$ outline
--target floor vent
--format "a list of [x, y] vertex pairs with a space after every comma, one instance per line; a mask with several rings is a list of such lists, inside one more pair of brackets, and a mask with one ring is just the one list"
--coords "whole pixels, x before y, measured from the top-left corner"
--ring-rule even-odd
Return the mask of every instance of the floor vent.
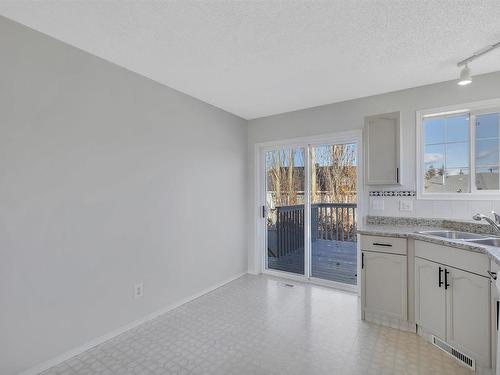
[[475, 360], [458, 350], [454, 348], [445, 342], [434, 336], [432, 336], [432, 343], [439, 348], [444, 351], [464, 365], [469, 368], [475, 371]]

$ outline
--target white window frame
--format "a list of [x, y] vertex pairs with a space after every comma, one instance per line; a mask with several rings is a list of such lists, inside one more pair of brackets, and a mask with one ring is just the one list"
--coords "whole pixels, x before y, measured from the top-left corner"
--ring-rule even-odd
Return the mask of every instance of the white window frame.
[[[477, 190], [475, 182], [475, 140], [474, 127], [476, 116], [480, 114], [496, 112], [500, 112], [500, 98], [468, 103], [416, 111], [416, 165], [417, 199], [448, 200], [496, 200], [500, 199], [500, 190]], [[424, 165], [423, 161], [424, 153], [424, 132], [423, 121], [426, 117], [435, 116], [456, 114], [469, 113], [469, 127], [470, 135], [469, 140], [470, 144], [469, 149], [469, 176], [470, 192], [464, 193], [426, 193], [424, 190]]]

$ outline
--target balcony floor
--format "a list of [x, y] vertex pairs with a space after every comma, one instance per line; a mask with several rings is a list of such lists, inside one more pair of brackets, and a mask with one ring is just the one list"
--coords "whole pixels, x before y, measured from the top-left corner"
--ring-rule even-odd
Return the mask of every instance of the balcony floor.
[[[356, 276], [357, 272], [357, 251], [356, 242], [329, 240], [319, 240], [313, 241], [312, 252], [312, 276], [314, 277], [347, 284], [356, 285], [357, 280]], [[270, 269], [302, 274], [304, 269], [304, 250], [301, 248], [295, 252], [285, 256], [268, 258], [268, 268]]]

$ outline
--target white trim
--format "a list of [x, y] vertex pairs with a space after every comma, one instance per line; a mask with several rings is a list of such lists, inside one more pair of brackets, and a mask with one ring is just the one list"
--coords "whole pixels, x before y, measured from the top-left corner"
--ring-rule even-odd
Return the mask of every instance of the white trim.
[[[500, 197], [500, 190], [478, 191], [475, 186], [475, 137], [473, 124], [476, 114], [481, 113], [487, 113], [491, 111], [498, 111], [500, 107], [500, 98], [495, 99], [459, 104], [436, 108], [420, 110], [416, 111], [415, 123], [416, 145], [415, 153], [416, 163], [416, 198], [420, 200], [498, 200]], [[422, 122], [425, 117], [443, 116], [457, 114], [459, 113], [469, 113], [469, 128], [470, 132], [469, 147], [469, 176], [470, 192], [466, 193], [425, 193], [423, 190], [423, 165], [422, 161], [423, 153], [423, 129]]]
[[145, 316], [117, 329], [92, 340], [80, 346], [70, 350], [56, 357], [39, 364], [18, 374], [19, 375], [36, 375], [75, 356], [80, 354], [121, 334], [146, 322], [154, 319], [184, 304], [194, 300], [219, 288], [241, 277], [247, 273], [243, 272], [236, 275], [205, 289], [200, 292], [190, 296]]
[[304, 184], [304, 219], [305, 223], [304, 228], [305, 233], [304, 234], [304, 275], [308, 280], [311, 276], [312, 268], [311, 253], [312, 249], [311, 242], [311, 196], [310, 197], [311, 188], [310, 183], [311, 185], [311, 164], [310, 166], [311, 158], [311, 149], [310, 144], [306, 144], [304, 150], [305, 155], [304, 176], [305, 179]]
[[476, 123], [476, 113], [469, 113], [469, 164], [469, 182], [470, 186], [469, 187], [471, 195], [477, 195], [483, 193], [479, 191], [478, 192], [475, 181], [476, 171], [475, 149], [476, 145], [475, 130], [475, 126], [472, 125]]
[[312, 277], [307, 281], [312, 284], [317, 285], [328, 287], [338, 290], [340, 290], [356, 294], [358, 294], [358, 286], [344, 283], [337, 282], [319, 278]]
[[435, 108], [423, 109], [415, 111], [423, 117], [435, 114], [438, 115], [442, 115], [481, 110], [485, 108], [491, 108], [500, 106], [500, 98], [488, 100], [457, 104]]
[[359, 295], [357, 288], [353, 285], [341, 283], [315, 278], [307, 279], [300, 275], [291, 273], [269, 270], [267, 270], [261, 274], [271, 276], [274, 278], [291, 281], [299, 282], [306, 285], [312, 285], [330, 288], [334, 289], [338, 291], [346, 292], [352, 294]]
[[268, 275], [285, 279], [303, 282], [303, 283], [307, 283], [308, 279], [303, 275], [289, 272], [270, 269], [264, 269], [261, 273], [261, 274], [266, 275]]
[[302, 137], [291, 138], [273, 141], [260, 142], [255, 144], [255, 149], [274, 149], [279, 148], [285, 146], [290, 147], [291, 145], [295, 145], [299, 146], [305, 143], [310, 144], [323, 144], [331, 142], [348, 143], [353, 139], [357, 137], [361, 137], [362, 133], [362, 129], [356, 129], [354, 130], [346, 131], [334, 133], [329, 133], [321, 135], [308, 136]]
[[[356, 143], [357, 147], [357, 222], [361, 223], [367, 212], [367, 199], [365, 199], [363, 164], [363, 129], [357, 129], [355, 130], [347, 131], [279, 140], [256, 143], [254, 145], [254, 179], [255, 183], [254, 188], [254, 212], [255, 238], [253, 252], [256, 269], [254, 273], [259, 274], [266, 274], [334, 288], [344, 290], [353, 291], [344, 284], [325, 281], [320, 282], [312, 280], [304, 275], [299, 275], [282, 271], [270, 270], [266, 268], [265, 240], [266, 241], [265, 231], [260, 210], [261, 206], [265, 204], [265, 195], [261, 173], [265, 165], [263, 156], [265, 151], [293, 147], [304, 147], [307, 154], [308, 152], [308, 145], [315, 145], [337, 143]], [[357, 284], [354, 288], [356, 293], [360, 293], [361, 271], [361, 255], [358, 241], [357, 250]], [[310, 158], [306, 155], [307, 163]]]

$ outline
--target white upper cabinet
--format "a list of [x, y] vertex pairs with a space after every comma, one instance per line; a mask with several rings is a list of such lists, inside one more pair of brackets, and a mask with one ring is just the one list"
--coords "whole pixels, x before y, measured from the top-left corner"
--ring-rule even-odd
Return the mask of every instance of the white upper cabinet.
[[365, 180], [367, 185], [392, 185], [401, 184], [400, 155], [400, 112], [390, 113], [365, 117]]

